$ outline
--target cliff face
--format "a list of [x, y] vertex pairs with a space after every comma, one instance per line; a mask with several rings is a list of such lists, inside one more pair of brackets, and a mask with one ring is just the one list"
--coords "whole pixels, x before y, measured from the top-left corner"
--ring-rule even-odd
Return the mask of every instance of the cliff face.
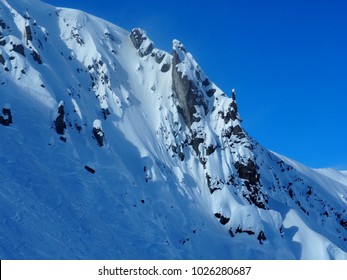
[[0, 257], [18, 259], [62, 258], [111, 259], [124, 258], [187, 259], [250, 258], [255, 259], [346, 258], [347, 245], [346, 188], [346, 174], [336, 171], [315, 171], [267, 150], [249, 136], [242, 126], [234, 89], [229, 97], [211, 81], [180, 41], [174, 39], [172, 53], [157, 49], [143, 29], [136, 28], [129, 32], [95, 17], [76, 10], [58, 9], [38, 1], [0, 1], [0, 109], [0, 179], [1, 235]]
[[[260, 175], [254, 159], [254, 155], [252, 151], [252, 144], [249, 138], [241, 127], [236, 100], [236, 96], [234, 90], [232, 93], [232, 99], [227, 98], [208, 78], [203, 72], [190, 53], [188, 53], [182, 43], [174, 40], [173, 45], [172, 66], [173, 64], [172, 77], [172, 89], [176, 99], [177, 110], [182, 116], [189, 130], [189, 142], [204, 168], [211, 157], [214, 162], [207, 165], [209, 171], [205, 174], [207, 185], [212, 193], [217, 190], [221, 190], [231, 178], [235, 179], [239, 179], [239, 183], [229, 182], [230, 185], [242, 185], [242, 196], [250, 203], [266, 210], [267, 196], [261, 191]], [[219, 156], [210, 156], [215, 153], [220, 155], [226, 149], [234, 155], [231, 162], [233, 166], [225, 173], [221, 176], [216, 176], [213, 170], [216, 161], [223, 161]], [[219, 99], [223, 102], [221, 106]]]

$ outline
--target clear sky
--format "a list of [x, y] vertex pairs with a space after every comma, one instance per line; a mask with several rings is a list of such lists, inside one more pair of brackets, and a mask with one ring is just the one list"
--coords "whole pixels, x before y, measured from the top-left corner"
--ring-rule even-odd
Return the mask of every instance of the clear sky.
[[207, 75], [224, 91], [228, 94], [235, 88], [241, 117], [244, 119], [243, 125], [249, 134], [267, 148], [315, 168], [328, 167], [347, 170], [347, 0], [222, 0], [214, 1], [182, 0], [168, 1], [158, 0], [144, 1], [126, 0], [122, 1], [104, 0], [60, 0], [44, 0], [52, 5], [79, 9], [103, 18], [129, 31], [135, 27], [142, 27], [158, 48], [171, 52], [172, 39], [179, 39], [193, 55]]

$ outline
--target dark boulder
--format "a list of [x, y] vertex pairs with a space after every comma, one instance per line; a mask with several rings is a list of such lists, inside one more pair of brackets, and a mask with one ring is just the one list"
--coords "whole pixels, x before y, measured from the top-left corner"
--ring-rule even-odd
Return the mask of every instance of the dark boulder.
[[4, 125], [5, 126], [10, 126], [8, 125], [12, 124], [12, 114], [10, 109], [8, 108], [3, 108], [2, 111], [2, 115], [0, 117], [0, 124]]
[[31, 26], [27, 25], [25, 27], [25, 34], [26, 40], [26, 44], [28, 44], [28, 42], [33, 40], [32, 32], [30, 27]]
[[31, 54], [33, 58], [38, 64], [42, 64], [42, 61], [40, 56], [38, 52], [34, 51], [31, 53]]
[[249, 235], [253, 235], [256, 233], [249, 229], [244, 229], [239, 226], [238, 226], [234, 232], [232, 228], [230, 228], [229, 232], [232, 237], [235, 237], [237, 233], [247, 233]]
[[260, 231], [257, 238], [260, 244], [263, 244], [266, 239], [267, 239], [264, 232], [262, 231]]
[[223, 225], [227, 224], [230, 220], [230, 218], [226, 217], [219, 213], [215, 213], [215, 216], [218, 220], [219, 218], [220, 223]]
[[94, 171], [96, 170], [86, 165], [85, 166], [84, 168], [89, 172], [93, 174], [95, 174], [96, 171]]
[[93, 134], [95, 138], [96, 139], [99, 146], [102, 147], [104, 144], [104, 135], [101, 129], [99, 128], [95, 128], [94, 126], [93, 130]]
[[97, 142], [100, 147], [104, 146], [104, 133], [102, 129], [101, 122], [100, 120], [95, 120], [93, 124], [93, 135]]
[[66, 127], [65, 118], [64, 103], [61, 101], [59, 104], [58, 111], [58, 115], [55, 120], [55, 127], [57, 134], [64, 135]]
[[216, 89], [212, 88], [208, 90], [207, 89], [206, 93], [208, 97], [212, 97], [216, 91]]
[[22, 55], [23, 56], [25, 56], [24, 50], [24, 46], [20, 44], [16, 45], [18, 44], [13, 44], [13, 48], [12, 51], [14, 51]]
[[210, 85], [211, 84], [208, 78], [206, 78], [202, 83], [202, 85], [206, 87]]
[[1, 19], [0, 20], [0, 27], [3, 29], [5, 29], [7, 26], [5, 22]]
[[172, 66], [168, 63], [164, 63], [161, 68], [161, 72], [165, 73], [169, 71], [171, 67]]
[[206, 150], [206, 155], [208, 156], [214, 153], [214, 152], [217, 148], [217, 146], [213, 146], [212, 144], [208, 146]]

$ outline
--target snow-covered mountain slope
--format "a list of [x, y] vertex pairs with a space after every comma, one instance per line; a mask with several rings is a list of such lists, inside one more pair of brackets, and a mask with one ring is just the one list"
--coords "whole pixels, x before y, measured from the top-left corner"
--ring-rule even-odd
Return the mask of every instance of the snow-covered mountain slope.
[[174, 39], [172, 54], [157, 49], [143, 30], [137, 28], [129, 32], [103, 20], [77, 10], [56, 8], [36, 0], [0, 0], [0, 259], [347, 259], [347, 185], [346, 174], [337, 171], [313, 170], [266, 149], [249, 136], [242, 128], [234, 90], [231, 99], [208, 78], [180, 41]]

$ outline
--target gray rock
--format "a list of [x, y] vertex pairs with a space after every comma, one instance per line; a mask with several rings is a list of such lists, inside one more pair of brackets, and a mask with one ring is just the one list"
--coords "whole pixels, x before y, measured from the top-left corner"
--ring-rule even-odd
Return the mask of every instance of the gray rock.
[[138, 51], [138, 54], [142, 57], [149, 55], [153, 51], [154, 47], [154, 43], [148, 38], [144, 30], [143, 30], [139, 28], [135, 28], [131, 31], [130, 36], [131, 40], [134, 46]]
[[168, 63], [164, 63], [161, 68], [161, 72], [165, 73], [169, 71], [171, 67], [172, 66]]
[[152, 52], [151, 56], [155, 58], [153, 59], [155, 59], [156, 63], [160, 64], [163, 60], [165, 56], [166, 55], [164, 51], [156, 49], [154, 49], [156, 50]]
[[[196, 110], [195, 106], [202, 106], [206, 115], [208, 112], [208, 107], [203, 93], [196, 84], [185, 75], [180, 72], [177, 66], [181, 61], [177, 52], [174, 49], [173, 53], [172, 64], [172, 88], [177, 97], [178, 103], [178, 109], [181, 113], [189, 129], [194, 121], [199, 121], [200, 119], [195, 117]], [[185, 48], [181, 45], [177, 47], [185, 53]]]

